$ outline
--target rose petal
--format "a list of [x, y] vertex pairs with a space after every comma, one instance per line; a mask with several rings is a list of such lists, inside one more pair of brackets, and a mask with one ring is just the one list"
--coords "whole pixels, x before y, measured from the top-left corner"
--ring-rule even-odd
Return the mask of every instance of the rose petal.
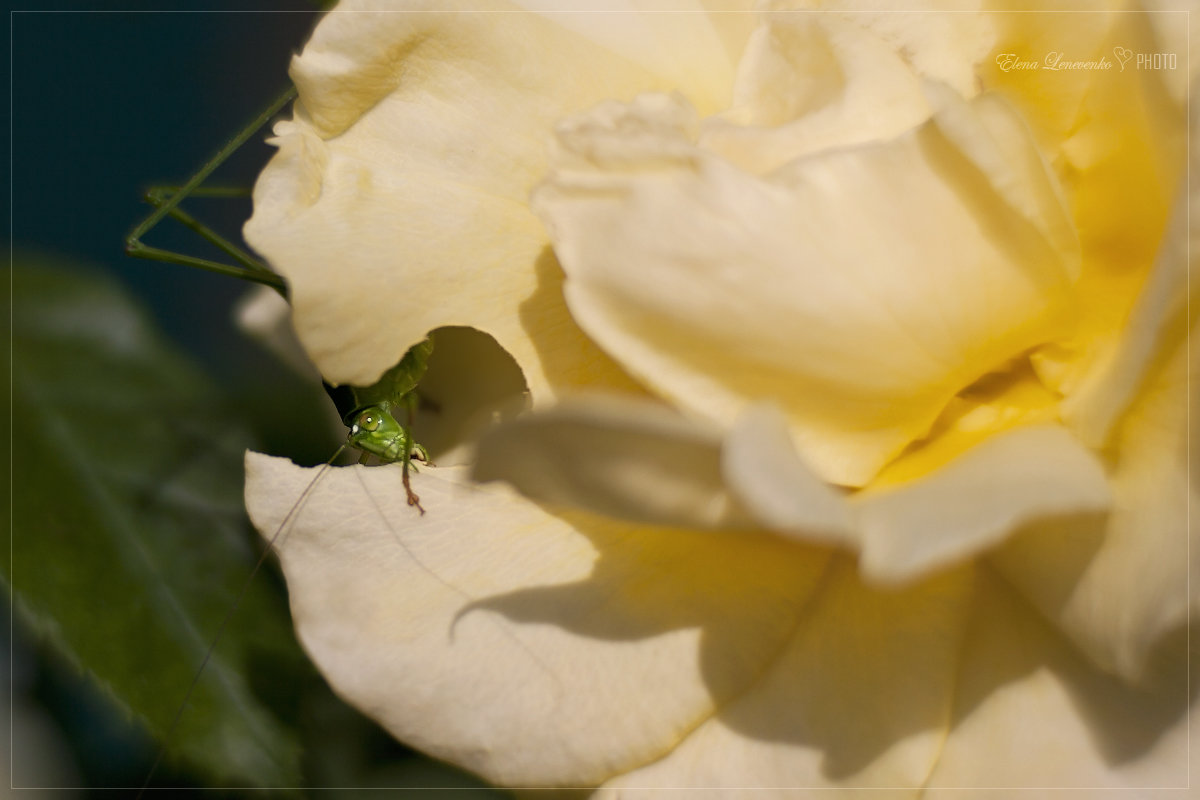
[[1062, 398], [1044, 385], [1026, 359], [1022, 358], [1004, 365], [996, 371], [984, 376], [954, 398], [935, 422], [928, 436], [914, 443], [879, 473], [869, 485], [872, 490], [913, 482], [945, 466], [993, 437], [1021, 427], [1059, 423], [1059, 408]]
[[764, 174], [796, 158], [831, 148], [841, 148], [893, 138], [927, 120], [932, 110], [922, 90], [922, 77], [934, 77], [949, 84], [965, 97], [974, 95], [977, 88], [972, 66], [987, 56], [993, 35], [991, 22], [985, 15], [920, 13], [890, 14], [822, 13], [814, 14], [770, 14], [750, 38], [740, 64], [732, 108], [707, 122], [699, 144], [749, 171]]
[[1185, 105], [1174, 101], [1165, 86], [1186, 69], [1187, 50], [1173, 50], [1179, 70], [1139, 70], [1136, 59], [1120, 68], [1113, 50], [1120, 47], [1134, 54], [1164, 53], [1172, 46], [1154, 36], [1156, 25], [1188, 26], [1185, 14], [1142, 14], [1123, 8], [1090, 12], [1014, 14], [999, 15], [1000, 49], [1039, 63], [1059, 53], [1065, 61], [1107, 59], [1109, 70], [1047, 69], [1003, 71], [996, 62], [985, 64], [984, 83], [1004, 94], [1030, 122], [1065, 191], [1082, 247], [1082, 273], [1078, 286], [1078, 324], [1074, 335], [1034, 355], [1034, 362], [1046, 383], [1062, 393], [1074, 393], [1097, 370], [1104, 370], [1154, 262], [1186, 170], [1187, 128]]
[[[491, 334], [520, 364], [536, 402], [564, 388], [586, 382], [634, 392], [633, 383], [576, 328], [561, 299], [560, 274], [540, 225], [526, 207], [527, 194], [546, 168], [546, 137], [556, 119], [605, 99], [669, 85], [668, 81], [588, 38], [536, 14], [520, 12], [500, 0], [468, 6], [507, 13], [451, 13], [445, 4], [407, 4], [405, 13], [364, 13], [374, 7], [396, 11], [395, 5], [356, 0], [325, 17], [291, 71], [300, 92], [295, 118], [276, 127], [278, 152], [255, 186], [255, 214], [246, 225], [246, 238], [290, 283], [297, 331], [310, 356], [330, 382], [369, 385], [432, 329], [449, 325], [467, 325]], [[682, 26], [676, 33], [675, 50], [704, 54], [717, 47], [714, 64], [726, 61], [726, 43], [712, 37], [712, 24]], [[678, 39], [687, 30], [705, 34], [692, 43]]]
[[[330, 469], [316, 484], [277, 543], [300, 641], [338, 692], [407, 743], [506, 785], [591, 784], [653, 760], [753, 681], [793, 632], [808, 600], [826, 573], [827, 555], [765, 536], [698, 537], [693, 533], [610, 522], [586, 515], [555, 516], [501, 487], [473, 488], [460, 468], [424, 469], [412, 478], [427, 513], [420, 515], [405, 503], [398, 467]], [[271, 536], [316, 474], [282, 460], [251, 453], [247, 455], [247, 506], [258, 529]]]
[[1127, 789], [1119, 797], [1167, 797], [1151, 790], [1163, 787], [1185, 787], [1188, 782], [1188, 661], [1185, 647], [1175, 646], [1163, 655], [1162, 672], [1153, 686], [1135, 689], [1097, 671], [999, 580], [991, 579], [981, 587], [961, 655], [953, 712], [939, 763], [929, 779], [927, 797], [949, 800], [962, 797], [964, 789], [981, 789], [970, 797], [1010, 798], [1015, 788], [1039, 788], [1049, 797], [1093, 798], [1099, 789]]
[[1107, 511], [1111, 499], [1102, 464], [1062, 427], [1045, 425], [1020, 428], [991, 438], [942, 469], [910, 484], [877, 490], [868, 489], [853, 497], [862, 549], [861, 568], [867, 579], [883, 583], [901, 583], [963, 560], [1003, 541], [1022, 524], [1037, 520], [1049, 527], [1055, 518]]
[[913, 0], [899, 13], [885, 3], [856, 0], [769, 0], [769, 9], [784, 11], [819, 11], [821, 16], [838, 16], [853, 22], [891, 46], [915, 74], [946, 84], [965, 97], [972, 97], [979, 90], [978, 67], [981, 61], [989, 57], [1000, 27], [1000, 17], [981, 8], [982, 3], [957, 0]]
[[[1150, 52], [1159, 53], [1188, 53], [1189, 39], [1194, 41], [1200, 38], [1200, 19], [1188, 13], [1197, 9], [1194, 0], [1141, 0], [1138, 5], [1149, 12], [1147, 20], [1154, 33], [1157, 46]], [[1180, 105], [1185, 105], [1195, 77], [1200, 70], [1200, 64], [1190, 57], [1185, 64], [1178, 64], [1175, 70], [1161, 70], [1159, 76], [1169, 90], [1173, 99]]]
[[[998, 580], [964, 570], [896, 593], [868, 589], [845, 573], [830, 581], [784, 653], [759, 683], [682, 741], [669, 756], [608, 783], [600, 798], [660, 797], [664, 787], [727, 790], [715, 796], [793, 797], [806, 790], [823, 796], [954, 797], [1008, 798], [1019, 788], [1063, 793], [1059, 787], [1093, 787], [1063, 796], [1092, 797], [1098, 789], [1145, 788], [1147, 797], [1176, 797], [1153, 790], [1187, 784], [1187, 658], [1178, 645], [1163, 652], [1155, 685], [1135, 690], [1098, 673]], [[914, 787], [890, 793], [873, 787]]]
[[[1115, 443], [1116, 462], [1111, 477], [1114, 510], [1105, 520], [1080, 519], [1072, 526], [1037, 526], [1012, 540], [992, 557], [999, 570], [1100, 665], [1133, 680], [1142, 676], [1146, 655], [1162, 634], [1183, 622], [1200, 586], [1200, 548], [1189, 548], [1189, 536], [1194, 539], [1200, 532], [1194, 522], [1189, 534], [1188, 508], [1198, 492], [1188, 480], [1188, 342], [1178, 341], [1172, 358], [1158, 367], [1121, 424]], [[1194, 575], [1192, 594], [1189, 599], [1189, 571]], [[1200, 366], [1194, 347], [1192, 370]]]
[[849, 496], [820, 481], [791, 445], [784, 417], [770, 406], [750, 408], [724, 437], [658, 405], [623, 397], [582, 397], [489, 429], [480, 441], [473, 476], [480, 480], [504, 480], [532, 499], [633, 521], [705, 529], [764, 528], [801, 542], [836, 545], [860, 552], [860, 569], [868, 581], [884, 584], [908, 583], [967, 560], [994, 547], [1027, 524], [1053, 525], [1108, 510], [1111, 496], [1102, 464], [1059, 425], [1031, 425], [996, 434], [917, 480], [885, 484]]
[[1200, 296], [1200, 281], [1193, 282], [1189, 273], [1197, 269], [1190, 260], [1192, 241], [1200, 227], [1200, 141], [1191, 153], [1192, 185], [1184, 188], [1176, 202], [1170, 225], [1161, 243], [1151, 271], [1133, 305], [1118, 342], [1096, 359], [1089, 372], [1079, 380], [1079, 386], [1063, 403], [1064, 418], [1090, 446], [1101, 447], [1106, 443], [1115, 423], [1135, 398], [1148, 370], [1165, 354], [1187, 324], [1189, 303]]
[[944, 107], [930, 123], [890, 143], [800, 159], [764, 181], [693, 146], [696, 119], [680, 99], [645, 95], [629, 106], [609, 104], [560, 126], [557, 166], [534, 196], [534, 208], [547, 224], [568, 277], [566, 296], [578, 323], [625, 367], [676, 405], [725, 427], [755, 400], [772, 399], [787, 412], [799, 449], [827, 481], [860, 486], [915, 437], [923, 435], [950, 398], [984, 371], [1061, 332], [1073, 255], [1063, 251], [1066, 222], [1054, 210], [1047, 176], [1031, 180], [1032, 142], [1013, 143], [1015, 128], [995, 103], [969, 107], [936, 93]]
[[786, 418], [772, 406], [758, 406], [751, 408], [740, 417], [724, 443], [721, 466], [725, 482], [763, 526], [798, 540], [857, 547], [859, 539], [857, 523], [843, 493], [820, 480], [810, 466], [804, 462], [791, 444]]
[[536, 12], [566, 29], [576, 32], [615, 54], [644, 68], [661, 79], [660, 83], [681, 92], [707, 113], [714, 113], [729, 106], [731, 82], [747, 40], [759, 21], [759, 14], [753, 13], [754, 3], [742, 0], [561, 0], [515, 0], [521, 7]]
[[700, 427], [664, 406], [619, 397], [585, 396], [487, 430], [478, 443], [472, 477], [480, 481], [504, 480], [533, 500], [582, 509], [624, 520], [698, 528], [751, 528], [755, 523], [722, 484], [721, 437], [717, 431]]
[[797, 796], [795, 791], [840, 786], [865, 789], [920, 786], [939, 756], [959, 664], [959, 653], [974, 583], [971, 570], [961, 570], [895, 593], [872, 589], [857, 581], [852, 564], [842, 560], [784, 648], [754, 684], [691, 733], [662, 759], [613, 780], [605, 797], [659, 797], [663, 787], [755, 790], [755, 797]]
[[443, 466], [465, 463], [471, 456], [471, 447], [480, 430], [488, 425], [514, 417], [527, 407], [528, 399], [522, 373], [513, 359], [487, 334], [465, 327], [439, 328], [432, 333], [434, 348], [417, 390], [419, 403], [412, 421], [411, 429], [417, 441], [424, 446], [437, 464]]

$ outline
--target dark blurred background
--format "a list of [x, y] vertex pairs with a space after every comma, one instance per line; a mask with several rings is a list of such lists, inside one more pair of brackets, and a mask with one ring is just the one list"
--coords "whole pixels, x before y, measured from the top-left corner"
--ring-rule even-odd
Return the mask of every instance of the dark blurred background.
[[[11, 74], [11, 241], [15, 268], [38, 269], [45, 263], [113, 280], [145, 308], [166, 343], [196, 365], [221, 391], [219, 424], [247, 431], [251, 446], [311, 464], [325, 460], [335, 445], [321, 388], [290, 372], [232, 326], [232, 307], [250, 284], [180, 266], [130, 259], [122, 253], [122, 237], [150, 210], [139, 198], [149, 184], [179, 184], [288, 85], [286, 67], [317, 21], [319, 3], [256, 0], [252, 3], [175, 3], [168, 12], [152, 3], [55, 3], [52, 7], [10, 6]], [[4, 613], [0, 633], [14, 656], [4, 671], [12, 682], [14, 751], [27, 762], [4, 765], [15, 787], [57, 789], [62, 796], [86, 796], [105, 788], [139, 786], [159, 747], [145, 725], [113, 692], [100, 689], [77, 658], [64, 658], [43, 618], [35, 634], [26, 620], [37, 618], [36, 597], [27, 615], [19, 582], [15, 631]], [[302, 744], [300, 786], [457, 786], [477, 797], [471, 779], [411, 754], [334, 697], [312, 668], [303, 663], [284, 670], [285, 691], [248, 678]], [[214, 184], [249, 186], [270, 154], [261, 132], [214, 175]], [[197, 200], [187, 208], [235, 241], [250, 210], [249, 200]], [[20, 482], [27, 446], [19, 435], [9, 442], [17, 488], [12, 536], [18, 544], [39, 533]], [[171, 758], [155, 777], [154, 786], [204, 787], [216, 781], [185, 760]], [[210, 257], [195, 235], [168, 221], [146, 237], [147, 244]], [[22, 311], [36, 314], [17, 279], [10, 307], [19, 319]], [[284, 590], [277, 574], [259, 576], [283, 604]], [[246, 552], [259, 547], [246, 524]], [[87, 387], [66, 402], [87, 404]]]
[[[314, 3], [256, 0], [251, 12], [243, 2], [191, 4], [192, 11], [161, 11], [163, 4], [135, 3], [84, 4], [54, 4], [59, 12], [15, 11], [10, 15], [12, 50], [12, 236], [15, 247], [49, 250], [111, 272], [152, 309], [162, 327], [220, 377], [243, 376], [253, 356], [226, 324], [229, 304], [247, 288], [242, 283], [179, 267], [128, 259], [121, 253], [121, 237], [150, 209], [139, 201], [142, 190], [152, 183], [181, 182], [288, 85], [286, 70], [291, 55], [300, 49], [319, 17]], [[215, 176], [215, 182], [248, 185], [270, 154], [263, 132], [240, 150]], [[236, 236], [250, 209], [249, 200], [210, 200], [190, 206], [218, 229]], [[147, 238], [158, 246], [194, 252], [200, 249], [193, 235], [167, 222]], [[141, 11], [100, 11], [103, 5]]]

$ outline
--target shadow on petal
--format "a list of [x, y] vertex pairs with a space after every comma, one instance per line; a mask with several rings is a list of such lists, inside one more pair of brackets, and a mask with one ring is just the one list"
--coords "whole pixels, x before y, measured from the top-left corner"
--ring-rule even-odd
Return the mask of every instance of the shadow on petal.
[[1103, 544], [1109, 517], [1107, 513], [1081, 513], [1038, 520], [1023, 525], [999, 548], [990, 555], [991, 562], [1012, 585], [1027, 596], [1047, 617], [1052, 618], [1068, 603], [1073, 589]]
[[1157, 657], [1155, 681], [1135, 687], [1099, 670], [996, 571], [988, 568], [982, 574], [962, 652], [949, 733], [939, 763], [929, 782], [931, 786], [1039, 786], [1043, 787], [1172, 786], [1186, 782], [1186, 747], [1178, 749], [1179, 729], [1188, 707], [1186, 637], [1182, 634], [1162, 643]]
[[[1181, 720], [1200, 689], [1194, 682], [1189, 689], [1187, 647], [1189, 631], [1187, 626], [1181, 626], [1161, 639], [1151, 656], [1150, 678], [1140, 685], [1133, 686], [1111, 675], [1092, 669], [1078, 652], [1071, 655], [1086, 663], [1072, 664], [1072, 676], [1063, 676], [1079, 712], [1088, 721], [1100, 751], [1109, 763], [1117, 765], [1137, 760], [1151, 751], [1164, 733]], [[1192, 633], [1200, 633], [1200, 625]]]
[[705, 534], [682, 529], [614, 524], [582, 512], [558, 513], [591, 541], [599, 554], [587, 579], [571, 583], [530, 588], [476, 600], [461, 609], [454, 624], [479, 611], [492, 611], [518, 623], [555, 625], [580, 636], [609, 641], [637, 641], [688, 629], [701, 629], [703, 671], [708, 691], [717, 705], [744, 689], [787, 641], [810, 600], [827, 581], [833, 557], [830, 551], [796, 545], [766, 534], [748, 533]]
[[483, 425], [510, 418], [528, 405], [527, 388], [521, 369], [513, 358], [487, 333], [468, 327], [452, 326], [439, 328], [431, 333], [435, 346], [418, 392], [421, 403], [413, 425], [417, 441], [426, 446], [437, 464], [448, 466], [463, 461], [461, 446], [470, 441]]
[[[970, 567], [951, 570], [898, 590], [864, 584], [849, 558], [764, 536], [611, 525], [587, 514], [563, 514], [599, 551], [591, 576], [573, 583], [530, 588], [476, 600], [460, 612], [459, 618], [487, 609], [518, 623], [554, 625], [579, 636], [611, 641], [636, 641], [699, 627], [701, 673], [714, 708], [657, 759], [625, 776], [633, 785], [856, 786], [919, 785], [940, 766], [945, 743], [978, 713], [990, 720], [993, 702], [1007, 709], [1011, 697], [1037, 697], [1038, 683], [1046, 674], [1066, 700], [1039, 720], [1036, 703], [1028, 708], [1025, 725], [1069, 728], [1067, 737], [1084, 784], [1097, 771], [1117, 771], [1151, 753], [1183, 715], [1187, 702], [1179, 642], [1163, 644], [1158, 681], [1136, 688], [1098, 670], [1004, 581]], [[1080, 571], [1097, 545], [1102, 515], [1084, 515], [1054, 528]], [[995, 768], [994, 785], [1035, 785], [1012, 760]], [[976, 777], [958, 785], [989, 785]], [[655, 692], [654, 680], [646, 680], [645, 691]], [[1019, 729], [1005, 734], [1020, 740]], [[1023, 535], [1049, 535], [1029, 529]]]
[[[698, 738], [730, 737], [738, 741], [714, 746], [720, 751], [779, 749], [808, 752], [817, 774], [784, 777], [786, 786], [843, 781], [882, 785], [920, 782], [936, 753], [937, 733], [948, 715], [957, 651], [972, 589], [971, 570], [961, 570], [897, 592], [866, 587], [848, 557], [762, 535], [615, 526], [585, 514], [570, 513], [571, 524], [592, 542], [599, 554], [589, 577], [572, 583], [524, 589], [474, 601], [457, 618], [487, 609], [524, 625], [545, 624], [562, 627], [579, 636], [612, 641], [643, 640], [684, 629], [700, 629], [700, 672], [714, 707], [694, 722], [680, 743], [669, 743], [662, 757]], [[711, 784], [776, 785], [780, 779], [747, 756], [742, 765], [709, 779]], [[902, 770], [885, 769], [874, 778], [861, 773], [900, 743]], [[651, 676], [646, 675], [645, 692], [656, 692]], [[636, 716], [642, 709], [632, 706], [626, 713]]]
[[537, 283], [535, 291], [520, 304], [518, 310], [521, 325], [537, 354], [545, 380], [558, 396], [577, 388], [598, 389], [644, 395], [646, 391], [583, 332], [572, 318], [563, 296], [564, 274], [551, 247], [547, 245], [541, 251], [534, 264]]

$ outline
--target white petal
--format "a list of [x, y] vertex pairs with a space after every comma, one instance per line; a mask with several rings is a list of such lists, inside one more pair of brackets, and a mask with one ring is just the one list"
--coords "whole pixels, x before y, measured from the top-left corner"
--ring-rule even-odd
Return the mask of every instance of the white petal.
[[[658, 758], [690, 730], [750, 684], [789, 637], [826, 568], [828, 556], [766, 536], [700, 536], [684, 531], [618, 524], [581, 514], [556, 516], [500, 487], [473, 488], [460, 468], [424, 469], [412, 479], [427, 512], [422, 516], [406, 504], [397, 467], [333, 468], [319, 481], [277, 543], [299, 638], [337, 691], [403, 741], [503, 785], [589, 785]], [[284, 518], [316, 472], [252, 452], [247, 458], [247, 506], [258, 529], [269, 536]]]
[[[1157, 682], [1148, 688], [1133, 688], [1099, 672], [998, 579], [980, 591], [962, 651], [953, 712], [938, 767], [930, 777], [928, 797], [949, 800], [962, 797], [964, 789], [980, 789], [970, 797], [1013, 798], [1015, 788], [1041, 790], [1048, 797], [1066, 796], [1076, 800], [1101, 796], [1165, 798], [1153, 789], [1188, 785], [1188, 695], [1187, 656], [1182, 636], [1163, 655]], [[1101, 795], [1098, 789], [1125, 791]]]
[[538, 12], [566, 29], [580, 33], [588, 39], [642, 67], [682, 93], [708, 114], [729, 107], [733, 76], [746, 41], [758, 20], [753, 0], [516, 0], [521, 7]]
[[908, 443], [924, 433], [949, 399], [971, 381], [1023, 350], [1062, 332], [1075, 255], [1062, 234], [1069, 229], [1047, 176], [1030, 168], [1039, 159], [1029, 138], [1014, 142], [1015, 124], [995, 102], [966, 107], [938, 95], [944, 106], [930, 123], [889, 143], [800, 159], [766, 179], [757, 178], [693, 146], [696, 119], [681, 99], [645, 95], [629, 106], [605, 105], [560, 127], [557, 167], [534, 195], [534, 208], [546, 222], [567, 275], [566, 298], [579, 325], [632, 373], [680, 407], [725, 427], [752, 402], [771, 399], [786, 411], [800, 450], [826, 481], [860, 486]]
[[583, 396], [487, 430], [479, 441], [471, 477], [481, 481], [504, 480], [533, 500], [582, 509], [628, 521], [702, 528], [754, 528], [753, 520], [722, 485], [721, 434], [710, 428], [703, 428], [661, 405], [614, 396]]
[[[1141, 676], [1147, 654], [1163, 634], [1184, 622], [1189, 608], [1189, 572], [1192, 596], [1200, 589], [1200, 547], [1189, 547], [1189, 538], [1196, 541], [1200, 530], [1194, 521], [1189, 533], [1189, 508], [1198, 497], [1195, 481], [1188, 481], [1188, 340], [1178, 338], [1173, 356], [1150, 373], [1150, 379], [1122, 423], [1114, 441], [1115, 465], [1111, 479], [1113, 498], [1111, 515], [1101, 518], [1080, 518], [1070, 525], [1036, 525], [1009, 541], [993, 558], [998, 568], [1100, 665], [1133, 680]], [[1192, 373], [1198, 372], [1200, 348], [1192, 347]]]
[[903, 12], [898, 12], [893, 4], [884, 0], [770, 0], [768, 6], [773, 10], [819, 11], [821, 16], [842, 16], [890, 45], [915, 74], [947, 84], [964, 97], [973, 96], [979, 89], [978, 66], [990, 56], [1004, 17], [987, 13], [979, 0], [913, 0], [905, 4]]
[[[577, 329], [561, 298], [561, 275], [540, 225], [526, 205], [527, 195], [547, 166], [547, 138], [555, 120], [609, 98], [632, 98], [638, 91], [669, 86], [666, 80], [584, 35], [498, 0], [467, 6], [501, 13], [456, 13], [446, 4], [394, 4], [356, 0], [325, 17], [291, 71], [300, 92], [294, 119], [276, 126], [278, 150], [255, 187], [255, 214], [246, 225], [246, 238], [289, 281], [298, 334], [313, 361], [330, 382], [369, 385], [432, 329], [449, 325], [472, 326], [493, 336], [520, 364], [536, 403], [574, 384], [597, 384], [634, 392], [636, 386]], [[724, 60], [727, 46], [703, 26], [688, 26], [702, 39], [691, 44], [700, 58], [713, 46]]]
[[[1129, 326], [1135, 302], [1142, 298], [1150, 276], [1187, 170], [1187, 121], [1183, 106], [1171, 98], [1165, 84], [1177, 81], [1186, 70], [1142, 70], [1136, 59], [1121, 68], [1113, 50], [1139, 54], [1165, 53], [1172, 45], [1153, 35], [1163, 23], [1178, 29], [1187, 25], [1183, 14], [1136, 14], [1136, 3], [1128, 8], [1121, 4], [1105, 4], [1073, 14], [1004, 14], [1004, 49], [1036, 60], [1058, 54], [1068, 59], [1105, 60], [1113, 66], [1107, 70], [1002, 70], [994, 63], [983, 79], [1017, 105], [1034, 129], [1065, 188], [1083, 254], [1081, 280], [1077, 283], [1078, 323], [1074, 335], [1032, 354], [1033, 361], [1046, 384], [1065, 395], [1092, 394], [1089, 404], [1106, 394], [1090, 411], [1071, 409], [1072, 424], [1089, 445], [1101, 442], [1114, 410], [1130, 400], [1112, 373], [1129, 373], [1149, 330], [1144, 319], [1137, 323], [1140, 333]], [[1186, 48], [1172, 51], [1181, 68], [1187, 60]]]
[[740, 65], [732, 108], [706, 123], [700, 144], [749, 171], [763, 174], [799, 157], [831, 148], [841, 148], [893, 138], [925, 121], [932, 112], [922, 90], [922, 78], [933, 77], [951, 84], [962, 96], [972, 96], [976, 90], [972, 66], [987, 56], [993, 35], [990, 21], [984, 15], [954, 14], [843, 14], [829, 12], [809, 14], [771, 14], [751, 37]]
[[531, 499], [603, 514], [623, 520], [704, 529], [743, 529], [764, 527], [800, 541], [814, 543], [852, 543], [853, 537], [851, 510], [841, 493], [821, 481], [797, 456], [780, 413], [768, 407], [750, 409], [727, 435], [700, 425], [659, 404], [620, 396], [584, 395], [485, 431], [478, 444], [472, 477], [482, 481], [503, 480]]
[[869, 579], [887, 584], [907, 581], [964, 560], [1000, 543], [1024, 524], [1037, 520], [1050, 527], [1054, 520], [1073, 515], [1102, 513], [1109, 508], [1110, 495], [1102, 464], [1061, 426], [1030, 426], [994, 436], [941, 469], [909, 484], [878, 490], [868, 489], [854, 497], [862, 549], [861, 568]]
[[840, 560], [783, 650], [751, 687], [686, 737], [668, 756], [610, 782], [614, 797], [655, 797], [654, 788], [777, 789], [748, 796], [770, 798], [803, 796], [802, 791], [838, 786], [861, 789], [918, 787], [937, 761], [958, 669], [959, 649], [971, 604], [973, 574], [967, 569], [897, 592], [871, 590], [856, 579], [852, 564]]
[[821, 480], [796, 452], [790, 441], [786, 419], [773, 406], [757, 406], [750, 409], [740, 417], [724, 443], [721, 467], [726, 484], [764, 527], [800, 540], [837, 545], [858, 545], [859, 534], [852, 510], [843, 493]]

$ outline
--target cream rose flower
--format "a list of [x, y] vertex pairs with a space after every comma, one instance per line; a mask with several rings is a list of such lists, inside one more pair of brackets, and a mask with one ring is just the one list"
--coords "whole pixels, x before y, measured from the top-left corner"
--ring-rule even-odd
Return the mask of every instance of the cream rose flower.
[[[457, 344], [434, 354], [456, 416], [501, 394], [503, 359], [453, 357], [474, 328], [515, 360], [533, 410], [484, 432], [470, 465], [423, 469], [414, 479], [428, 514], [407, 507], [396, 469], [339, 468], [318, 483], [278, 546], [300, 639], [336, 690], [407, 743], [506, 786], [593, 786], [627, 797], [663, 788], [893, 790], [894, 796], [1008, 796], [1006, 787], [1187, 789], [1189, 575], [1188, 384], [1187, 15], [1178, 13], [896, 13], [760, 11], [683, 2], [600, 13], [559, 3], [384, 4], [358, 0], [325, 17], [291, 71], [301, 97], [257, 186], [247, 237], [289, 281], [299, 340], [329, 382], [369, 385], [431, 330]], [[311, 480], [311, 472], [253, 453], [247, 460], [247, 506], [260, 531], [273, 532]]]

